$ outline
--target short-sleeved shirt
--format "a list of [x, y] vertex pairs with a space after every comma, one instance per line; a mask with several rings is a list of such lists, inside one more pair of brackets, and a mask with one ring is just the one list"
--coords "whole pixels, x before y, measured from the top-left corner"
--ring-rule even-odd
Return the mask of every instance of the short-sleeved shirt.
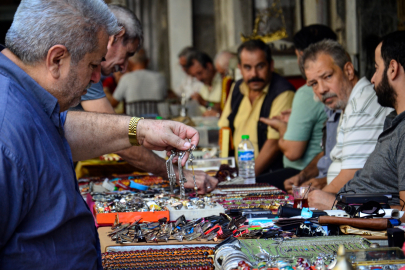
[[395, 205], [400, 205], [399, 196], [399, 192], [405, 190], [405, 112], [401, 112], [398, 116], [395, 111], [387, 116], [384, 126], [384, 130], [380, 135], [374, 150], [369, 157], [362, 170], [358, 170], [355, 174], [354, 178], [345, 185], [339, 192], [344, 193], [351, 192], [360, 193], [385, 193], [392, 194], [393, 198], [390, 204]]
[[56, 98], [44, 89], [26, 73], [0, 52], [0, 204], [1, 208], [0, 229], [0, 269], [102, 269], [100, 247], [93, 217], [79, 190], [74, 170], [70, 148], [64, 134], [63, 126], [65, 114], [59, 114], [59, 105]]
[[211, 87], [204, 85], [200, 90], [200, 94], [203, 99], [209, 102], [212, 102], [217, 103], [221, 102], [222, 92], [222, 79], [219, 73], [217, 72], [213, 78], [212, 84]]
[[[204, 100], [208, 102], [218, 103], [221, 102], [222, 94], [222, 79], [219, 73], [217, 72], [213, 78], [211, 86], [203, 85], [200, 89], [199, 93]], [[200, 105], [200, 109], [203, 114], [206, 111], [206, 107]]]
[[381, 106], [377, 101], [377, 97], [375, 93], [373, 85], [364, 77], [358, 81], [352, 90], [346, 107], [341, 117], [339, 124], [336, 145], [331, 153], [332, 165], [329, 167], [327, 179], [328, 185], [339, 174], [342, 169], [359, 169], [363, 167], [367, 159], [374, 149], [377, 142], [377, 139], [383, 130], [383, 126], [385, 118], [392, 110]]
[[[93, 100], [102, 98], [106, 96], [103, 89], [103, 85], [101, 81], [101, 79], [98, 83], [94, 83], [87, 89], [87, 93], [81, 97], [81, 101]], [[83, 108], [80, 103], [77, 106], [69, 108], [69, 111], [83, 111]]]
[[101, 80], [97, 83], [93, 83], [90, 88], [87, 89], [87, 93], [81, 97], [81, 101], [91, 100], [98, 99], [105, 97], [105, 94], [103, 90], [103, 85]]
[[[253, 144], [255, 151], [255, 158], [259, 155], [259, 150], [257, 132], [257, 125], [260, 117], [260, 113], [263, 102], [269, 88], [269, 84], [264, 88], [260, 96], [254, 100], [252, 105], [249, 99], [249, 89], [246, 83], [244, 81], [240, 86], [240, 92], [244, 95], [234, 121], [235, 131], [233, 135], [233, 139], [235, 150], [235, 156], [237, 156], [237, 147], [241, 140], [241, 135], [249, 135], [249, 139]], [[269, 118], [279, 115], [283, 111], [291, 108], [294, 95], [294, 90], [289, 91], [285, 91], [279, 95], [273, 100], [270, 111]], [[231, 98], [229, 98], [228, 98], [218, 124], [219, 127], [229, 127], [228, 117], [231, 112]], [[279, 139], [279, 133], [269, 126], [267, 136], [268, 139]], [[234, 86], [233, 86], [229, 95], [231, 97]]]
[[321, 145], [322, 137], [322, 130], [326, 117], [323, 103], [314, 99], [314, 95], [312, 87], [305, 85], [298, 89], [294, 97], [292, 105], [292, 109], [286, 132], [284, 135], [284, 140], [295, 141], [307, 141], [307, 147], [302, 157], [295, 161], [290, 161], [285, 155], [283, 162], [285, 168], [293, 168], [299, 170], [303, 170], [312, 160], [316, 155], [322, 151]]
[[337, 110], [333, 111], [329, 109], [325, 106], [324, 109], [326, 113], [327, 117], [327, 121], [325, 123], [325, 135], [324, 133], [325, 138], [323, 142], [324, 156], [318, 160], [317, 167], [319, 172], [317, 178], [322, 178], [327, 177], [328, 170], [332, 162], [330, 156], [331, 150], [335, 147], [336, 143], [337, 131], [339, 121], [341, 113], [341, 110]]
[[158, 72], [142, 69], [143, 70], [138, 70], [124, 74], [120, 80], [114, 93], [113, 96], [118, 102], [124, 100], [127, 102], [131, 102], [148, 100], [159, 101], [164, 100], [167, 94], [167, 86], [166, 81], [164, 76]]

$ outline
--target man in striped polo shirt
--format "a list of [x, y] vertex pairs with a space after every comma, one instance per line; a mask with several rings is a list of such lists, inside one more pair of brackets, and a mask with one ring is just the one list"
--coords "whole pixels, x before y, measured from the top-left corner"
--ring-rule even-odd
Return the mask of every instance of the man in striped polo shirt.
[[[405, 42], [405, 31], [396, 31], [382, 38], [382, 42], [378, 45], [375, 51], [375, 72], [371, 81], [374, 85], [375, 90], [379, 104], [383, 106], [396, 109], [386, 117], [384, 124], [384, 130], [380, 135], [374, 150], [369, 157], [362, 170], [357, 171], [354, 176], [338, 193], [344, 193], [353, 192], [359, 194], [368, 194], [377, 193], [392, 194], [392, 199], [388, 201], [392, 209], [402, 209], [405, 201], [405, 102], [405, 52], [404, 48]], [[322, 210], [329, 209], [333, 206], [336, 194], [333, 194], [318, 190], [315, 190], [309, 193], [309, 200], [310, 206], [315, 207]], [[405, 222], [405, 215], [400, 220]]]
[[329, 40], [325, 40], [311, 45], [304, 51], [302, 62], [307, 78], [307, 84], [312, 87], [318, 98], [331, 110], [342, 110], [342, 112], [338, 127], [336, 144], [331, 153], [332, 165], [329, 167], [327, 181], [328, 185], [322, 190], [331, 193], [336, 193], [354, 176], [355, 172], [363, 167], [368, 157], [374, 149], [378, 138], [383, 129], [383, 125], [386, 115], [390, 113], [392, 109], [385, 108], [378, 104], [376, 95], [372, 85], [365, 77], [359, 79], [349, 57], [343, 47], [335, 41]]

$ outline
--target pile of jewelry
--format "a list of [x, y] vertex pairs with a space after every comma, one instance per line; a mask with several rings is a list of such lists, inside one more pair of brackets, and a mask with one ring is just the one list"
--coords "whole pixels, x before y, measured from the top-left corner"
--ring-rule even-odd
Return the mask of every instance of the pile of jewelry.
[[178, 210], [185, 209], [189, 210], [190, 209], [198, 209], [213, 208], [217, 206], [217, 202], [212, 202], [211, 198], [207, 197], [200, 198], [198, 197], [194, 197], [196, 198], [191, 198], [188, 200], [181, 200], [173, 198], [172, 198], [167, 201], [167, 205], [170, 205], [173, 209]]
[[[180, 190], [180, 199], [185, 199], [186, 194], [184, 185], [187, 181], [187, 180], [184, 176], [182, 163], [183, 159], [185, 156], [186, 152], [177, 152], [173, 150], [172, 150], [170, 156], [166, 162], [167, 173], [170, 185], [171, 193], [174, 194], [174, 187], [176, 183], [176, 176], [173, 165], [173, 160], [177, 155], [178, 157], [178, 170]], [[189, 154], [189, 159], [190, 165], [192, 169], [194, 185], [194, 190], [196, 194], [198, 189], [196, 182], [193, 164], [194, 156], [192, 151], [194, 151], [196, 147], [195, 145], [191, 145], [191, 148], [188, 150]]]
[[216, 189], [213, 193], [214, 194], [218, 195], [222, 194], [227, 195], [241, 195], [250, 196], [271, 195], [275, 195], [284, 194], [283, 191], [282, 191], [271, 185], [266, 183], [260, 183], [258, 184], [250, 184], [222, 185], [218, 185]]
[[235, 232], [239, 232], [238, 230], [247, 219], [241, 216], [237, 218], [231, 218], [226, 215], [222, 214], [219, 216], [212, 216], [187, 222], [184, 216], [179, 217], [174, 223], [169, 223], [166, 218], [162, 219], [158, 222], [140, 223], [142, 220], [137, 220], [130, 224], [122, 224], [117, 220], [108, 236], [117, 243], [155, 242], [166, 242], [170, 239], [175, 239], [180, 242], [184, 240], [188, 241], [199, 240], [212, 241], [217, 241], [217, 239], [224, 239], [230, 236]]
[[161, 211], [166, 210], [164, 206], [158, 205], [158, 202], [151, 200], [147, 200], [133, 193], [92, 193], [92, 197], [95, 204], [95, 209], [98, 214], [103, 213], [129, 212], [140, 212], [157, 211]]
[[363, 238], [358, 236], [328, 236], [326, 237], [298, 238], [289, 239], [277, 238], [265, 240], [266, 239], [246, 239], [240, 240], [241, 251], [245, 253], [249, 259], [249, 263], [253, 265], [257, 265], [265, 263], [268, 267], [276, 267], [280, 268], [280, 265], [299, 266], [304, 268], [301, 269], [306, 269], [312, 266], [320, 267], [324, 265], [330, 265], [334, 263], [339, 246], [343, 245], [346, 250], [350, 250], [365, 249], [370, 247], [370, 242]]
[[217, 196], [213, 198], [216, 202], [220, 204], [226, 209], [238, 209], [255, 208], [259, 208], [267, 210], [272, 210], [276, 214], [279, 207], [293, 202], [289, 195], [283, 195], [273, 195], [251, 196], [235, 196], [231, 197], [221, 196]]
[[173, 270], [177, 269], [192, 270], [213, 270], [213, 259], [207, 256], [214, 254], [212, 247], [197, 247], [195, 248], [180, 248], [168, 249], [148, 250], [108, 253], [102, 254], [102, 262], [103, 268], [107, 270], [124, 269], [160, 269]]

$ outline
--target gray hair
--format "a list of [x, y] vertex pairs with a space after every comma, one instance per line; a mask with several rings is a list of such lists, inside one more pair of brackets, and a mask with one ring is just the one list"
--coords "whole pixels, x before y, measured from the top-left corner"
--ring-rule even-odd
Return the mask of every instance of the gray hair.
[[303, 55], [301, 59], [301, 66], [305, 69], [305, 63], [309, 60], [315, 61], [319, 54], [323, 53], [331, 56], [335, 64], [339, 66], [342, 70], [347, 62], [351, 62], [350, 58], [343, 47], [337, 41], [326, 39], [319, 42], [312, 44], [307, 48], [304, 51]]
[[142, 46], [143, 40], [143, 33], [142, 24], [133, 12], [127, 8], [120, 5], [114, 4], [109, 4], [108, 6], [111, 11], [117, 19], [119, 25], [125, 28], [125, 33], [123, 37], [123, 45], [127, 44], [127, 42], [132, 41], [139, 40], [138, 49]]
[[222, 51], [218, 53], [217, 54], [214, 59], [214, 63], [219, 65], [221, 67], [225, 69], [228, 69], [230, 59], [237, 55], [230, 53], [232, 52], [226, 51]]
[[189, 56], [193, 53], [197, 51], [194, 47], [189, 46], [184, 48], [179, 52], [178, 57], [178, 58], [183, 57], [188, 58], [188, 56]]
[[50, 48], [56, 45], [64, 45], [69, 52], [72, 58], [72, 64], [76, 64], [88, 53], [95, 51], [99, 45], [98, 34], [100, 30], [106, 31], [109, 36], [114, 35], [120, 31], [117, 21], [104, 2], [100, 0], [22, 0], [18, 8], [11, 26], [6, 35], [5, 45], [9, 49], [26, 64], [34, 64], [45, 59]]

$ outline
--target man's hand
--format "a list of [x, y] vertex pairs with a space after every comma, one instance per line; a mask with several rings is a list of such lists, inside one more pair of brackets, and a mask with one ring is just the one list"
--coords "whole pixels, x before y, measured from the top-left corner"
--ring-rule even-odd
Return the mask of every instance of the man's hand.
[[219, 117], [220, 115], [221, 114], [217, 111], [213, 109], [209, 110], [206, 110], [203, 114], [204, 117]]
[[286, 123], [288, 123], [291, 113], [292, 110], [291, 109], [287, 109], [287, 110], [281, 112], [280, 119], [282, 121]]
[[284, 135], [286, 128], [287, 130], [287, 123], [280, 120], [281, 118], [281, 116], [275, 116], [277, 117], [273, 117], [272, 119], [260, 117], [260, 121], [264, 123], [281, 133], [281, 131]]
[[309, 186], [312, 182], [311, 190], [314, 189], [323, 189], [327, 184], [327, 178], [325, 177], [323, 178], [314, 178], [307, 181], [301, 184], [301, 186]]
[[311, 190], [308, 196], [308, 199], [309, 207], [317, 208], [319, 210], [330, 210], [332, 207], [335, 200], [335, 195], [330, 193], [325, 192], [320, 190]]
[[[195, 171], [196, 185], [197, 183], [198, 190], [198, 194], [204, 194], [210, 192], [214, 190], [218, 183], [218, 181], [216, 178], [209, 176], [205, 173], [201, 171]], [[192, 171], [188, 170], [184, 170], [184, 175], [187, 180], [187, 181], [184, 186], [187, 188], [193, 189], [194, 187], [194, 183], [193, 178]]]
[[300, 186], [301, 183], [305, 181], [305, 176], [300, 173], [284, 181], [284, 186], [286, 191], [290, 194], [292, 194], [292, 186]]
[[[137, 132], [137, 138], [139, 143], [148, 149], [159, 150], [166, 150], [170, 156], [170, 150], [175, 149], [182, 151], [190, 150], [192, 144], [193, 145], [197, 146], [199, 141], [199, 133], [193, 128], [178, 122], [173, 121], [151, 120], [143, 119], [138, 121]], [[184, 166], [188, 157], [188, 151], [186, 153], [181, 164]], [[174, 163], [177, 159], [175, 157]], [[191, 142], [188, 141], [189, 138]]]
[[200, 94], [196, 92], [197, 93], [192, 94], [190, 98], [197, 101], [200, 105], [205, 106], [206, 102], [201, 96]]

